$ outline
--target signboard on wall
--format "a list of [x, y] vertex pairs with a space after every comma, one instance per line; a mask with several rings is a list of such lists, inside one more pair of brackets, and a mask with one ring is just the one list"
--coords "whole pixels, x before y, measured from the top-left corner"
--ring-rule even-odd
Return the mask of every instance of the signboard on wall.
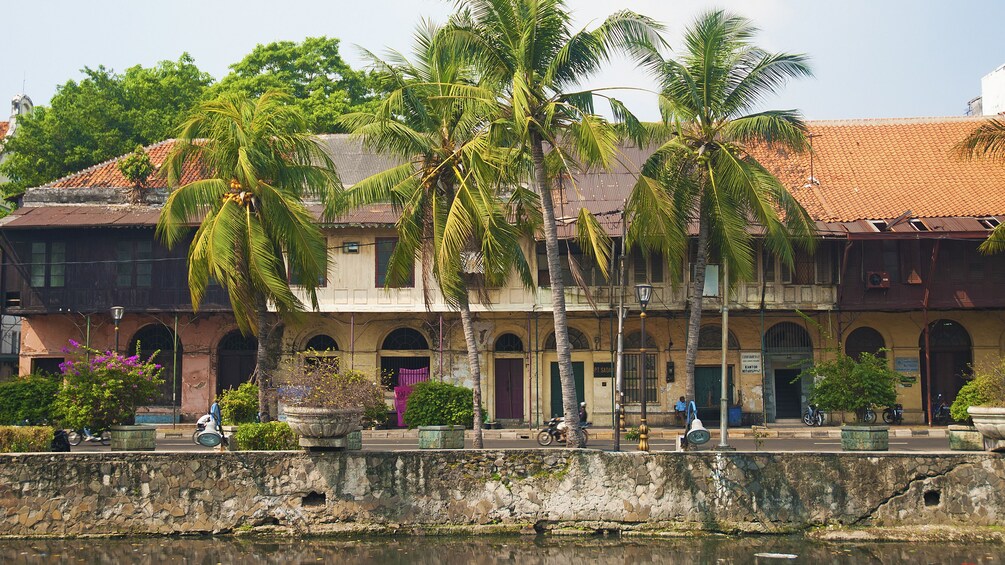
[[740, 356], [741, 364], [741, 373], [746, 374], [762, 374], [762, 361], [760, 352], [741, 352]]
[[895, 357], [895, 371], [900, 373], [915, 374], [920, 372], [920, 365], [918, 357]]
[[593, 374], [594, 378], [610, 378], [614, 377], [614, 364], [609, 362], [596, 362], [593, 366], [594, 371]]

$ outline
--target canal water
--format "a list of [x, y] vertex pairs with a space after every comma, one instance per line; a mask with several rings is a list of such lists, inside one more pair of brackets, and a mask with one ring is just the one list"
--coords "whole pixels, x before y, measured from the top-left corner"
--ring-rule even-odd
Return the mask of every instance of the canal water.
[[861, 564], [865, 563], [956, 564], [1005, 564], [1005, 546], [988, 544], [912, 543], [860, 543], [852, 544], [812, 542], [799, 537], [712, 537], [661, 539], [639, 538], [518, 537], [397, 537], [280, 539], [247, 536], [234, 538], [155, 538], [76, 540], [0, 540], [0, 563], [7, 565], [65, 563], [215, 564], [244, 563], [294, 565], [312, 563], [359, 564], [518, 564], [522, 565], [663, 564]]

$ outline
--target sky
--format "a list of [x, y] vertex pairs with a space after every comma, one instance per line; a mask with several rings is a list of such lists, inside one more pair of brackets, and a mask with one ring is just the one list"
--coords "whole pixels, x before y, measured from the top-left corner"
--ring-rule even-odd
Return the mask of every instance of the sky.
[[[777, 96], [764, 102], [765, 108], [798, 109], [812, 120], [964, 115], [970, 99], [980, 95], [980, 78], [1005, 63], [1005, 43], [1000, 39], [1001, 22], [1005, 20], [1005, 2], [994, 0], [755, 0], [710, 2], [701, 0], [566, 0], [578, 27], [593, 27], [616, 9], [631, 9], [664, 23], [669, 44], [679, 49], [681, 33], [701, 12], [717, 7], [748, 17], [761, 30], [755, 42], [768, 50], [808, 54], [815, 77], [788, 83]], [[323, 35], [340, 39], [342, 55], [356, 68], [362, 65], [359, 46], [381, 54], [388, 49], [408, 51], [413, 31], [422, 17], [443, 23], [455, 5], [450, 0], [282, 0], [171, 0], [164, 2], [125, 0], [39, 0], [21, 4], [22, 10], [0, 10], [5, 48], [0, 65], [0, 97], [26, 92], [37, 105], [46, 105], [59, 84], [81, 77], [80, 68], [102, 65], [120, 71], [137, 64], [149, 67], [162, 60], [176, 60], [184, 51], [193, 56], [198, 67], [219, 79], [257, 44]], [[627, 88], [617, 94], [642, 120], [658, 118], [652, 82], [628, 61], [618, 59], [584, 86]]]

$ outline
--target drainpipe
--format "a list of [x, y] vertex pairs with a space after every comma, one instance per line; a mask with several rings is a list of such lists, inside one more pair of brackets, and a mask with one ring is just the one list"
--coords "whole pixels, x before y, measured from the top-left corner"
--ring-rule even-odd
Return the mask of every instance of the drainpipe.
[[936, 263], [940, 246], [941, 240], [936, 240], [933, 248], [929, 272], [925, 282], [925, 289], [923, 301], [923, 309], [925, 329], [924, 330], [926, 376], [925, 376], [927, 395], [927, 414], [929, 426], [933, 427], [932, 414], [932, 398], [931, 381], [932, 377], [931, 368], [930, 341], [930, 324], [928, 314], [928, 310], [931, 282], [934, 277]]
[[354, 371], [354, 362], [355, 340], [355, 326], [354, 322], [355, 318], [355, 314], [354, 312], [350, 314], [350, 369]]
[[178, 341], [178, 314], [175, 312], [174, 319], [173, 346], [172, 381], [172, 405], [173, 409], [172, 428], [177, 428], [178, 412], [177, 385], [177, 373], [178, 359], [177, 355]]
[[441, 382], [443, 378], [443, 316], [441, 312], [439, 315], [439, 337], [438, 341], [439, 355], [439, 371]]

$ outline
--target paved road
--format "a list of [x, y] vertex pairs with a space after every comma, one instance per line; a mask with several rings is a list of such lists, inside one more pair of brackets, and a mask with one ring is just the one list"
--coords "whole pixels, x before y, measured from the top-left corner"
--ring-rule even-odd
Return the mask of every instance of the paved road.
[[[740, 451], [813, 452], [841, 452], [840, 440], [836, 438], [791, 438], [787, 439], [763, 439], [759, 445], [752, 439], [735, 439], [730, 441], [730, 445]], [[948, 452], [948, 440], [943, 437], [934, 438], [924, 437], [890, 437], [890, 452]], [[412, 450], [417, 448], [416, 439], [388, 438], [367, 438], [364, 442], [364, 451], [393, 451]], [[193, 444], [189, 438], [167, 437], [157, 439], [157, 451], [182, 452], [210, 452], [214, 450]], [[542, 448], [532, 439], [485, 439], [486, 449], [556, 449], [558, 445]], [[650, 443], [650, 451], [668, 451], [676, 449], [672, 439], [652, 439]], [[71, 449], [75, 452], [91, 452], [110, 451], [109, 447], [91, 443], [83, 443]], [[589, 447], [594, 449], [613, 450], [613, 440], [591, 440]], [[637, 444], [622, 439], [622, 451], [637, 451]], [[712, 450], [719, 442], [714, 437], [709, 443], [696, 449], [704, 451]], [[472, 447], [469, 440], [466, 447]]]

